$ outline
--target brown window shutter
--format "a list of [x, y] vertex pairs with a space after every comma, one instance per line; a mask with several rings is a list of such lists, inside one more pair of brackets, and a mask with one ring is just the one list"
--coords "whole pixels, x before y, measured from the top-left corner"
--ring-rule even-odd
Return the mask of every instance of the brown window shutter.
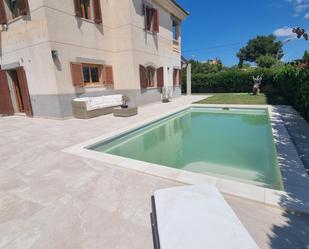
[[98, 24], [102, 24], [102, 16], [101, 7], [100, 0], [93, 0], [94, 14], [94, 22]]
[[140, 83], [141, 89], [143, 89], [147, 88], [146, 72], [146, 68], [142, 65], [139, 66], [140, 74]]
[[174, 86], [177, 85], [177, 77], [178, 71], [179, 70], [175, 69], [173, 71], [173, 84]]
[[178, 72], [179, 80], [179, 85], [182, 85], [182, 69], [179, 69], [179, 74]]
[[79, 0], [74, 0], [75, 14], [75, 16], [80, 17], [82, 16], [81, 7], [81, 1]]
[[71, 63], [71, 68], [72, 82], [75, 87], [83, 87], [84, 85], [82, 69], [82, 64], [78, 63]]
[[10, 93], [10, 91], [8, 83], [7, 75], [5, 70], [0, 70], [0, 114], [8, 115], [12, 115], [14, 114], [14, 110]]
[[164, 69], [165, 68], [161, 67], [157, 69], [157, 86], [158, 88], [162, 88], [164, 85]]
[[113, 73], [113, 69], [112, 66], [108, 65], [105, 65], [103, 68], [104, 74], [103, 72], [104, 78], [104, 84], [109, 85], [113, 85], [114, 83]]
[[33, 113], [32, 108], [30, 96], [28, 87], [26, 75], [25, 71], [23, 67], [19, 67], [18, 69], [17, 67], [17, 74], [20, 87], [21, 91], [22, 98], [24, 106], [24, 110], [27, 116], [32, 117], [33, 117]]
[[155, 33], [159, 33], [159, 11], [157, 9], [153, 9], [153, 32]]
[[7, 18], [5, 10], [4, 1], [5, 0], [0, 0], [0, 24], [7, 24]]
[[19, 4], [20, 14], [22, 15], [26, 15], [30, 14], [28, 0], [19, 0]]

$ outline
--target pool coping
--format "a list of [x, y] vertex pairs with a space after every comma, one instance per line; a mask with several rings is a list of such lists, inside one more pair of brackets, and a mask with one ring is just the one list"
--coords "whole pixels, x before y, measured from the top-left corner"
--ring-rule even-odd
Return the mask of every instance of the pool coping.
[[[201, 185], [206, 184], [215, 185], [221, 193], [238, 197], [296, 212], [309, 213], [309, 177], [284, 124], [276, 107], [269, 105], [247, 105], [189, 104], [165, 113], [136, 123], [126, 127], [64, 149], [63, 152], [103, 162], [109, 165], [134, 170], [138, 172], [162, 178], [184, 184], [193, 185]], [[284, 191], [280, 191], [224, 178], [203, 174], [196, 173], [131, 159], [91, 150], [86, 148], [100, 142], [106, 141], [165, 118], [178, 112], [183, 111], [191, 107], [233, 108], [246, 109], [263, 109], [268, 110], [277, 153], [277, 157], [284, 187]]]

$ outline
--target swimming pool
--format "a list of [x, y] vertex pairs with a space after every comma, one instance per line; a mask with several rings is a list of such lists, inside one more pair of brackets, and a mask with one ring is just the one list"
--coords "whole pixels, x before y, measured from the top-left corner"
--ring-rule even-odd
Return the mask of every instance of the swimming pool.
[[275, 147], [268, 113], [267, 109], [251, 109], [233, 108], [227, 109], [221, 108], [191, 107], [155, 122], [103, 142], [97, 143], [87, 149], [109, 154], [193, 172], [241, 181], [273, 189], [282, 190], [282, 181], [277, 159], [277, 155]]

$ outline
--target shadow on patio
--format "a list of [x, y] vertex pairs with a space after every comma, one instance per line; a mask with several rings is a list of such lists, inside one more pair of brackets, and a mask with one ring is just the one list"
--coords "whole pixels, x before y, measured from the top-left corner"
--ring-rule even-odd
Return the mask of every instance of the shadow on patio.
[[[274, 134], [275, 139], [277, 140], [278, 154], [278, 161], [282, 171], [282, 177], [285, 184], [285, 190], [287, 194], [282, 194], [278, 196], [281, 207], [291, 210], [298, 210], [299, 212], [286, 211], [282, 212], [283, 220], [282, 224], [273, 226], [271, 234], [268, 234], [270, 246], [270, 248], [279, 249], [293, 248], [294, 249], [309, 249], [309, 213], [306, 214], [301, 211], [305, 209], [309, 211], [309, 196], [308, 192], [309, 186], [309, 178], [303, 166], [304, 160], [301, 161], [297, 153], [302, 154], [302, 153], [306, 154], [309, 144], [294, 142], [298, 151], [290, 149], [293, 145], [291, 140], [288, 133], [284, 132], [280, 132], [280, 135]], [[289, 132], [294, 132], [291, 138], [305, 140], [309, 138], [300, 133], [299, 124], [297, 120], [299, 121], [300, 117], [291, 107], [285, 106], [277, 106], [274, 111], [281, 114], [281, 115], [275, 118], [274, 124], [278, 130], [282, 130], [282, 126], [286, 126], [286, 117], [291, 122]]]
[[[282, 214], [282, 221], [280, 225], [276, 224], [271, 229], [271, 233], [268, 234], [269, 243], [269, 247], [273, 249], [309, 249], [309, 215], [301, 213], [295, 212], [284, 211]], [[281, 204], [284, 206], [288, 206], [292, 204], [288, 202], [296, 202], [301, 203], [301, 200], [297, 199], [297, 196], [294, 197], [293, 193], [289, 193], [289, 199], [284, 196], [281, 199]], [[294, 200], [290, 200], [290, 198]]]

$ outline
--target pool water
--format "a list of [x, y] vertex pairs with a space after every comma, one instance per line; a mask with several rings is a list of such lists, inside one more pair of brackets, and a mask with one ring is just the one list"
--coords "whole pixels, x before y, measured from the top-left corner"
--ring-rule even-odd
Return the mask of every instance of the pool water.
[[265, 187], [282, 190], [282, 180], [277, 161], [277, 157], [268, 112], [262, 109], [230, 109], [193, 107], [164, 119], [110, 140], [95, 145], [89, 148], [93, 150], [119, 156], [189, 171], [204, 174], [242, 181]]

